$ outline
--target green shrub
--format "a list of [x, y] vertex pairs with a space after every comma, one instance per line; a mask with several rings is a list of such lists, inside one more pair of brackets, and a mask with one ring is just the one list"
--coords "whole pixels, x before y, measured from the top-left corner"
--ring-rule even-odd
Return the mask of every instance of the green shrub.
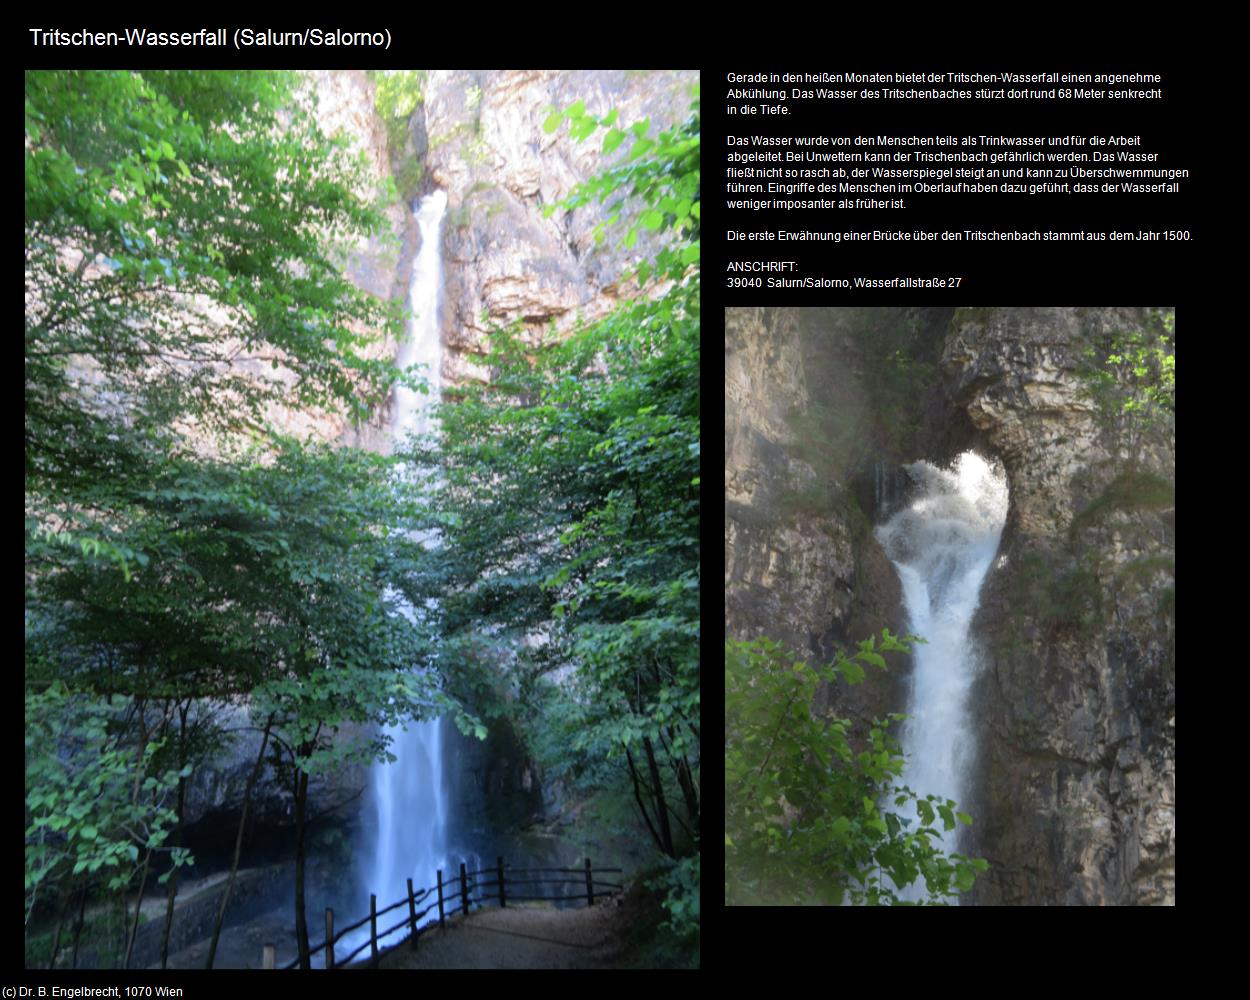
[[[900, 904], [896, 889], [924, 880], [927, 903], [940, 905], [956, 893], [970, 889], [987, 862], [941, 851], [937, 820], [948, 831], [972, 820], [951, 801], [923, 795], [896, 783], [905, 766], [900, 747], [888, 728], [905, 717], [897, 714], [875, 721], [863, 750], [856, 753], [848, 739], [849, 721], [814, 717], [811, 705], [820, 682], [862, 683], [866, 666], [885, 669], [884, 651], [907, 651], [915, 637], [900, 639], [884, 630], [879, 644], [869, 637], [850, 658], [838, 652], [833, 665], [814, 666], [798, 661], [768, 639], [726, 644], [726, 904], [731, 905], [857, 904], [874, 905]], [[892, 811], [914, 803], [918, 820]]]

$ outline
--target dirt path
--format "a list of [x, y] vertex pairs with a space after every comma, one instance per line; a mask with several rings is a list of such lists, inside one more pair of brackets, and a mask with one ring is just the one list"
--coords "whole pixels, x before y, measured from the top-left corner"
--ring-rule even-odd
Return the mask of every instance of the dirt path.
[[433, 929], [422, 934], [416, 952], [405, 943], [381, 956], [378, 967], [394, 969], [545, 968], [614, 968], [622, 955], [626, 937], [624, 908], [616, 897], [594, 906], [563, 910], [524, 907], [488, 908], [468, 916], [449, 919], [444, 930]]

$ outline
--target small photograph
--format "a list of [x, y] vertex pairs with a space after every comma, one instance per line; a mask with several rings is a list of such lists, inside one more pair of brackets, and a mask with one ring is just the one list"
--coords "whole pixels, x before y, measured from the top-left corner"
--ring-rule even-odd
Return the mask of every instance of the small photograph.
[[880, 308], [727, 309], [726, 317], [726, 762], [725, 900], [727, 905], [1175, 905], [1175, 309], [1164, 307]]
[[27, 969], [692, 968], [699, 966], [699, 480], [700, 115], [697, 71], [411, 70], [373, 71], [52, 70], [25, 73], [25, 962]]

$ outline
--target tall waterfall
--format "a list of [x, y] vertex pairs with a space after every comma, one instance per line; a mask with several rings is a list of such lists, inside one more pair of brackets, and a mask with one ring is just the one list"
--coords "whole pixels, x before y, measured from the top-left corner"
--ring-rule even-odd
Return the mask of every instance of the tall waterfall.
[[[976, 743], [966, 700], [975, 669], [975, 655], [970, 645], [969, 628], [978, 603], [981, 584], [995, 556], [1007, 512], [1008, 494], [1004, 470], [967, 451], [947, 471], [922, 461], [907, 467], [915, 483], [912, 499], [876, 530], [877, 537], [900, 575], [909, 630], [928, 642], [913, 649], [914, 666], [901, 742], [908, 761], [901, 781], [922, 797], [931, 794], [963, 804]], [[923, 897], [923, 887], [914, 885], [898, 894], [914, 902]], [[959, 829], [946, 834], [942, 845], [946, 852], [957, 848]]]
[[[443, 721], [438, 719], [387, 728], [391, 752], [397, 758], [393, 763], [375, 762], [371, 775], [371, 796], [377, 829], [365, 859], [363, 877], [366, 891], [377, 893], [379, 908], [401, 897], [406, 889], [405, 879], [412, 878], [415, 889], [434, 885], [436, 869], [448, 870], [448, 806], [442, 762]], [[447, 203], [446, 192], [437, 191], [422, 199], [415, 212], [422, 243], [414, 263], [409, 299], [412, 316], [397, 362], [401, 368], [420, 363], [431, 388], [426, 397], [402, 386], [396, 388], [391, 423], [391, 443], [398, 445], [411, 433], [424, 433], [430, 429], [432, 404], [439, 399], [441, 356], [438, 310], [442, 279], [440, 230]], [[389, 913], [380, 927], [398, 922]], [[405, 610], [414, 619], [421, 611]], [[422, 540], [427, 544], [437, 544], [433, 537]]]

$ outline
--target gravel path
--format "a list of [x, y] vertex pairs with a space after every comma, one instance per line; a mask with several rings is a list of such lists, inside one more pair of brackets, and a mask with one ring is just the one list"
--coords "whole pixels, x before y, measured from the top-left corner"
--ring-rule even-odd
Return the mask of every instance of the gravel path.
[[406, 942], [380, 957], [379, 967], [395, 969], [548, 968], [613, 968], [622, 952], [624, 936], [624, 910], [617, 896], [593, 907], [559, 910], [548, 908], [510, 907], [502, 910], [488, 907], [465, 918], [458, 916], [449, 920], [443, 930], [433, 929], [422, 934], [416, 952]]

